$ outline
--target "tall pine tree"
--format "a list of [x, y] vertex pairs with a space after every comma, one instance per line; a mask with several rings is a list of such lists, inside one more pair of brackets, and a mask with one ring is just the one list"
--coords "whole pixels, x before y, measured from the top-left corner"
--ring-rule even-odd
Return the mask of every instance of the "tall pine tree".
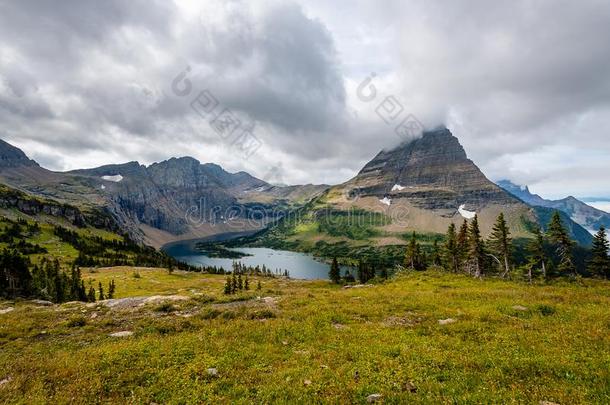
[[597, 277], [610, 278], [610, 257], [608, 256], [610, 248], [610, 245], [608, 241], [605, 228], [602, 226], [599, 231], [594, 237], [592, 251], [591, 250], [592, 255], [587, 267], [588, 272]]
[[533, 232], [534, 237], [528, 245], [528, 266], [527, 264], [528, 272], [528, 279], [531, 284], [533, 273], [533, 269], [539, 266], [543, 279], [546, 279], [546, 262], [547, 260], [544, 247], [544, 237], [540, 228], [536, 227]]
[[574, 264], [573, 253], [574, 243], [569, 236], [569, 235], [562, 222], [559, 211], [555, 211], [550, 222], [547, 230], [548, 238], [555, 248], [558, 263], [557, 267], [560, 274], [575, 276], [576, 274], [576, 268]]
[[510, 237], [510, 232], [503, 213], [500, 213], [494, 226], [490, 237], [489, 244], [491, 255], [499, 262], [502, 279], [504, 278], [510, 273], [510, 265], [512, 261], [512, 250], [513, 252], [512, 240]]
[[332, 282], [336, 284], [340, 283], [341, 279], [341, 277], [340, 268], [337, 260], [335, 256], [332, 261], [329, 273], [329, 278]]
[[458, 264], [458, 270], [463, 270], [465, 265], [468, 258], [469, 246], [469, 227], [468, 222], [465, 218], [462, 224], [458, 233], [457, 240]]
[[404, 261], [404, 267], [413, 270], [417, 270], [421, 268], [421, 249], [417, 241], [415, 232], [413, 232], [410, 240], [407, 246]]
[[447, 233], [445, 242], [443, 248], [443, 264], [447, 270], [456, 273], [459, 271], [459, 266], [460, 256], [458, 248], [458, 243], [455, 224], [451, 223], [449, 226]]
[[484, 272], [485, 256], [485, 249], [480, 230], [477, 216], [476, 214], [470, 225], [468, 243], [469, 248], [468, 251], [468, 258], [470, 274], [478, 278], [482, 277]]

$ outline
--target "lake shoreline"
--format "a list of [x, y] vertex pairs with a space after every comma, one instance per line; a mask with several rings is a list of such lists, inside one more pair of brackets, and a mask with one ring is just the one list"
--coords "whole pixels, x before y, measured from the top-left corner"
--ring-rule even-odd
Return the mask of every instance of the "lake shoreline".
[[[261, 247], [232, 247], [230, 249], [244, 254], [246, 256], [239, 258], [210, 257], [200, 250], [197, 245], [225, 242], [252, 235], [256, 232], [233, 232], [207, 237], [169, 243], [161, 247], [164, 252], [178, 260], [194, 266], [215, 267], [222, 268], [226, 271], [231, 271], [234, 262], [240, 262], [245, 265], [254, 267], [263, 265], [275, 272], [288, 270], [290, 278], [306, 280], [328, 280], [329, 264], [312, 255], [307, 253]], [[352, 271], [352, 268], [342, 267], [342, 271]]]

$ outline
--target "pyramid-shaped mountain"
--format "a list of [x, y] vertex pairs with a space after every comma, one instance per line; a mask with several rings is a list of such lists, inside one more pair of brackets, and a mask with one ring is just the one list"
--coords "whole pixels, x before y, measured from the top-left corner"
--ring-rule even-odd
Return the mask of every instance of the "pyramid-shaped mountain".
[[515, 237], [527, 237], [531, 234], [529, 225], [539, 223], [535, 210], [488, 179], [468, 156], [457, 138], [446, 128], [424, 132], [420, 138], [400, 144], [394, 149], [380, 151], [353, 179], [330, 189], [320, 201], [337, 211], [354, 209], [385, 214], [392, 223], [377, 230], [381, 236], [379, 243], [397, 243], [406, 232], [433, 233], [445, 233], [451, 223], [460, 226], [463, 221], [478, 215], [482, 232], [486, 235], [490, 233], [498, 215], [503, 212]]
[[518, 200], [486, 178], [479, 168], [468, 158], [464, 148], [448, 129], [444, 128], [435, 131], [425, 132], [421, 138], [402, 144], [394, 149], [381, 152], [361, 170], [355, 178], [346, 183], [350, 190], [352, 196], [376, 196], [380, 198], [404, 198], [409, 200], [416, 206], [428, 209], [458, 209], [462, 204], [473, 211], [494, 204], [506, 206], [520, 204]]

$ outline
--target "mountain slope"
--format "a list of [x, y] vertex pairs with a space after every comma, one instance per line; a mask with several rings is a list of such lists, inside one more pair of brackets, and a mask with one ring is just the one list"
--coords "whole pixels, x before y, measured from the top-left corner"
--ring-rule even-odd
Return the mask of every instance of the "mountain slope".
[[421, 138], [401, 145], [393, 150], [381, 152], [361, 170], [355, 178], [330, 190], [326, 202], [344, 209], [352, 207], [384, 213], [394, 219], [385, 229], [391, 232], [403, 232], [407, 230], [437, 233], [444, 233], [450, 223], [459, 224], [477, 212], [484, 233], [488, 233], [499, 212], [505, 212], [515, 234], [522, 236], [528, 232], [522, 225], [522, 217], [531, 218], [535, 216], [530, 207], [492, 183], [468, 157], [458, 140], [445, 128], [424, 133]]
[[145, 167], [135, 162], [60, 173], [47, 170], [28, 158], [23, 152], [3, 141], [0, 145], [0, 182], [33, 195], [71, 204], [85, 210], [102, 209], [111, 215], [119, 228], [128, 233], [135, 239], [157, 247], [174, 240], [195, 238], [219, 233], [240, 231], [263, 228], [270, 216], [308, 201], [328, 186], [299, 186], [281, 187], [273, 186], [244, 172], [230, 173], [215, 164], [203, 164], [190, 157], [174, 158]]
[[546, 200], [536, 194], [532, 194], [527, 186], [519, 186], [507, 180], [497, 182], [500, 187], [519, 198], [525, 202], [533, 206], [545, 207], [564, 212], [575, 222], [579, 224], [594, 234], [602, 226], [610, 229], [610, 214], [590, 206], [583, 202], [571, 196], [560, 200]]
[[[332, 187], [309, 204], [296, 215], [285, 219], [259, 236], [257, 243], [315, 252], [325, 256], [345, 253], [348, 248], [353, 256], [371, 246], [390, 246], [402, 245], [412, 232], [416, 232], [430, 244], [448, 229], [452, 223], [459, 227], [463, 221], [477, 214], [483, 235], [488, 237], [499, 214], [504, 213], [514, 238], [527, 238], [531, 236], [532, 224], [546, 225], [546, 213], [533, 208], [488, 180], [480, 170], [468, 157], [464, 149], [450, 131], [444, 128], [435, 131], [425, 132], [421, 138], [401, 145], [394, 149], [380, 152], [352, 179], [343, 184]], [[591, 236], [581, 227], [566, 216], [565, 220], [575, 239], [585, 245], [591, 243]]]

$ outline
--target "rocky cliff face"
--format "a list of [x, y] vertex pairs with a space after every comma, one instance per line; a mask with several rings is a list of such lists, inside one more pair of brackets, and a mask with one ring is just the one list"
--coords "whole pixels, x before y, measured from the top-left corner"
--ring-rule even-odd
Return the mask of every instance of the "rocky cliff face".
[[401, 145], [393, 150], [381, 152], [361, 170], [359, 174], [348, 183], [352, 195], [409, 199], [416, 206], [427, 209], [455, 209], [464, 204], [470, 209], [479, 209], [490, 204], [519, 204], [516, 199], [491, 182], [468, 157], [463, 147], [447, 128], [425, 133], [422, 138]]
[[174, 235], [197, 236], [202, 229], [207, 228], [206, 232], [240, 231], [262, 226], [266, 220], [290, 205], [309, 201], [313, 195], [327, 187], [305, 186], [275, 187], [244, 172], [230, 173], [215, 164], [203, 164], [190, 157], [174, 158], [145, 167], [135, 162], [119, 165], [110, 165], [93, 169], [73, 171], [69, 174], [85, 177], [107, 197], [109, 210], [118, 218], [123, 227], [128, 227], [132, 224], [142, 224]]
[[11, 188], [4, 185], [0, 185], [0, 209], [15, 209], [27, 215], [33, 216], [42, 215], [65, 219], [77, 227], [83, 227], [88, 224], [98, 228], [118, 231], [119, 228], [113, 218], [102, 210], [92, 210], [85, 213], [76, 207], [67, 204], [63, 204], [49, 199], [36, 198], [23, 192]]
[[31, 160], [19, 149], [0, 139], [0, 168], [27, 167], [33, 167], [38, 165], [35, 161]]
[[[84, 223], [77, 212], [70, 211], [60, 212], [63, 207], [77, 207], [79, 212], [96, 213], [87, 219], [87, 223], [117, 229], [129, 233], [134, 240], [162, 242], [183, 238], [193, 238], [223, 232], [248, 230], [263, 226], [266, 217], [289, 207], [307, 202], [314, 196], [325, 190], [326, 186], [302, 186], [281, 187], [273, 186], [244, 172], [230, 173], [215, 164], [202, 164], [194, 158], [173, 158], [147, 167], [135, 162], [61, 173], [49, 171], [28, 158], [22, 151], [0, 140], [0, 182], [37, 198], [0, 200], [0, 207], [16, 207], [24, 212], [33, 214], [50, 212], [66, 218], [76, 224]], [[58, 204], [38, 204], [42, 201], [54, 201]]]

